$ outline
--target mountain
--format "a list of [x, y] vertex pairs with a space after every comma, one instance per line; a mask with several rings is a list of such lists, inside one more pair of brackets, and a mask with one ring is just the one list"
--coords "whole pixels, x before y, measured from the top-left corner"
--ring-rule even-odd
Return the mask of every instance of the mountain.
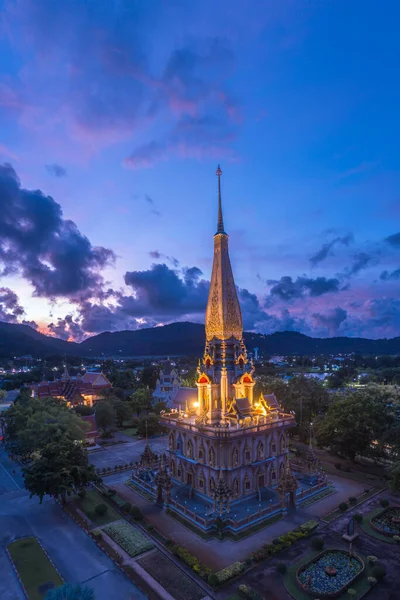
[[[17, 356], [28, 354], [35, 356], [47, 356], [53, 354], [72, 354], [83, 357], [130, 356], [171, 356], [184, 355], [201, 356], [204, 349], [205, 331], [203, 325], [188, 322], [176, 323], [164, 326], [133, 331], [105, 332], [87, 339], [79, 344], [43, 335], [25, 325], [4, 323], [0, 322], [0, 357]], [[400, 354], [400, 337], [375, 340], [360, 338], [339, 337], [329, 338], [314, 338], [295, 332], [285, 331], [267, 335], [247, 332], [244, 333], [244, 339], [248, 349], [252, 350], [257, 346], [262, 353], [269, 355], [280, 355], [347, 354], [352, 353], [386, 355]]]

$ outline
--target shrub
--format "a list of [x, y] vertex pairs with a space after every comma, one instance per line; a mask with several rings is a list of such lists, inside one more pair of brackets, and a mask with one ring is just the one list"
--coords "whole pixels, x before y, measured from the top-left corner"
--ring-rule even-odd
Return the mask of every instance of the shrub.
[[359, 513], [355, 513], [353, 516], [354, 520], [358, 523], [362, 523], [363, 521], [363, 516]]
[[142, 519], [142, 514], [140, 508], [134, 505], [132, 505], [130, 509], [130, 513], [134, 519], [138, 521]]
[[312, 533], [318, 526], [318, 522], [314, 520], [310, 520], [300, 526], [300, 530], [306, 533], [307, 534]]
[[354, 496], [350, 496], [348, 499], [349, 503], [351, 504], [355, 504], [357, 502], [357, 498]]
[[116, 490], [112, 488], [108, 488], [108, 494], [110, 497], [114, 497], [115, 496], [117, 492]]
[[260, 594], [250, 587], [246, 585], [243, 584], [239, 586], [239, 590], [243, 595], [246, 598], [250, 600], [263, 600], [263, 596], [260, 595]]
[[217, 586], [219, 582], [218, 577], [215, 573], [211, 573], [208, 577], [208, 582], [210, 586], [215, 587]]
[[392, 539], [397, 543], [400, 543], [400, 536], [398, 535], [394, 535]]
[[357, 591], [353, 588], [348, 588], [347, 593], [352, 597], [354, 597], [357, 593]]
[[324, 541], [322, 537], [316, 537], [312, 539], [311, 543], [312, 547], [314, 550], [321, 551], [324, 547]]
[[92, 530], [92, 535], [96, 541], [98, 541], [102, 539], [102, 532], [96, 529], [94, 530]]
[[378, 560], [376, 556], [370, 555], [368, 556], [367, 557], [367, 561], [371, 564], [375, 564], [377, 561]]
[[365, 488], [364, 491], [365, 494], [367, 494], [371, 491], [370, 490], [369, 488]]
[[343, 502], [339, 504], [339, 507], [340, 511], [344, 512], [348, 510], [348, 504], [344, 502]]
[[[174, 545], [174, 544], [173, 540], [169, 539], [166, 539], [165, 544], [166, 547], [168, 548]], [[136, 507], [131, 507], [134, 508], [138, 508]]]
[[130, 502], [125, 502], [121, 507], [123, 512], [125, 513], [129, 513], [131, 510], [132, 506]]
[[276, 538], [274, 539], [273, 539], [272, 543], [277, 546], [280, 545], [281, 541], [280, 543], [280, 539]]
[[370, 586], [372, 587], [377, 583], [377, 579], [375, 577], [369, 576], [367, 579]]
[[221, 584], [238, 575], [244, 571], [245, 565], [244, 563], [238, 561], [219, 571], [216, 574], [218, 581]]
[[86, 494], [87, 493], [85, 488], [84, 488], [80, 490], [79, 489], [78, 496], [82, 501], [85, 498]]
[[335, 462], [334, 465], [337, 470], [340, 470], [342, 466], [341, 463], [337, 462]]
[[152, 524], [148, 524], [147, 526], [147, 530], [150, 532], [152, 532], [154, 530], [154, 526]]
[[282, 574], [282, 575], [286, 573], [287, 569], [287, 566], [283, 563], [279, 563], [276, 565], [276, 569], [278, 573]]
[[380, 500], [380, 505], [385, 508], [389, 506], [390, 503], [388, 499], [384, 499], [384, 498]]
[[96, 505], [95, 510], [95, 514], [99, 516], [102, 516], [106, 514], [108, 510], [108, 506], [105, 504], [101, 503], [101, 504]]
[[376, 565], [372, 568], [371, 572], [372, 576], [378, 581], [382, 580], [385, 577], [386, 573], [386, 568], [382, 565]]

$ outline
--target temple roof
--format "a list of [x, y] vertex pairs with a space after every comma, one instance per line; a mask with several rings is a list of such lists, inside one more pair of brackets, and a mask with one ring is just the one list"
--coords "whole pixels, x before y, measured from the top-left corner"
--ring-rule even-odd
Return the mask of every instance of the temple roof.
[[219, 165], [217, 170], [218, 182], [218, 221], [217, 232], [214, 237], [214, 254], [211, 280], [206, 313], [206, 335], [208, 342], [214, 338], [226, 340], [232, 337], [241, 340], [243, 331], [241, 310], [239, 303], [234, 279], [229, 257], [228, 246], [228, 236], [224, 230], [222, 210], [220, 178], [222, 172]]

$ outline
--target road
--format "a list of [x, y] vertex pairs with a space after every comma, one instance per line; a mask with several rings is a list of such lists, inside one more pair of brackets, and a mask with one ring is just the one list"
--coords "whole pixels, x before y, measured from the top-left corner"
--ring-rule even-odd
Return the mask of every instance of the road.
[[4, 490], [0, 498], [0, 600], [22, 600], [24, 596], [5, 549], [12, 540], [25, 536], [36, 536], [42, 544], [66, 581], [74, 583], [85, 583], [94, 590], [96, 600], [109, 600], [114, 597], [123, 600], [145, 600], [146, 596], [124, 576], [106, 554], [99, 549], [91, 538], [51, 499], [45, 499], [41, 505], [36, 498], [30, 499], [26, 490], [17, 488], [20, 475], [18, 467], [15, 467], [15, 483], [4, 473], [4, 469], [8, 474], [7, 459], [0, 449], [0, 469], [10, 489]]
[[[106, 446], [101, 449], [89, 452], [89, 460], [95, 467], [100, 469], [109, 467], [113, 468], [117, 465], [139, 461], [144, 449], [146, 443], [144, 439], [134, 439], [116, 434], [116, 439], [123, 439], [123, 443]], [[166, 452], [168, 441], [168, 437], [164, 436], [148, 440], [151, 450], [157, 454]]]

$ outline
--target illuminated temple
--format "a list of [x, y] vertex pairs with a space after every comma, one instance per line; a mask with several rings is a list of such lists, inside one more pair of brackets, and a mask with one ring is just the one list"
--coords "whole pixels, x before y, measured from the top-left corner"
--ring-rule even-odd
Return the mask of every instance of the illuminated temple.
[[221, 198], [221, 171], [218, 166], [218, 222], [214, 240], [214, 257], [205, 324], [206, 336], [204, 356], [199, 362], [196, 386], [186, 397], [186, 403], [161, 416], [161, 423], [168, 429], [168, 451], [161, 460], [155, 478], [148, 476], [147, 487], [153, 489], [157, 499], [198, 524], [204, 529], [209, 529], [216, 517], [224, 515], [229, 529], [238, 530], [247, 524], [286, 511], [288, 506], [294, 506], [299, 492], [297, 479], [292, 473], [288, 458], [287, 430], [295, 425], [294, 416], [283, 411], [273, 394], [254, 397], [254, 366], [248, 359], [243, 337], [242, 316], [228, 251], [228, 237], [224, 227]]

